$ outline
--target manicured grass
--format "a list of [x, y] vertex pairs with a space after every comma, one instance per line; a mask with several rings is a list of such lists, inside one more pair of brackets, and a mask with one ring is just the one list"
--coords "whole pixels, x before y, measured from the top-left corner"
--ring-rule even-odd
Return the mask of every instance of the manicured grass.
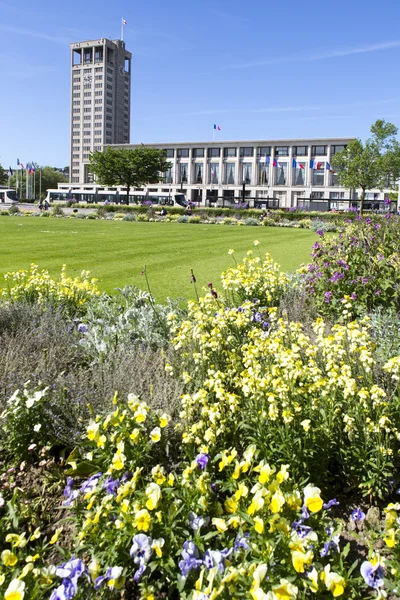
[[[9, 271], [27, 268], [34, 262], [54, 275], [59, 274], [62, 265], [66, 263], [68, 274], [74, 275], [85, 269], [99, 280], [99, 285], [104, 291], [111, 292], [117, 287], [133, 285], [146, 289], [144, 278], [140, 273], [146, 265], [151, 288], [158, 301], [163, 301], [167, 297], [194, 297], [194, 290], [190, 280], [190, 268], [195, 273], [199, 290], [211, 280], [218, 289], [221, 272], [234, 263], [227, 250], [234, 249], [237, 260], [241, 260], [249, 248], [262, 254], [269, 251], [284, 271], [293, 271], [309, 259], [311, 248], [317, 237], [313, 231], [299, 229], [195, 224], [148, 223], [20, 217], [0, 217], [0, 287], [4, 286], [3, 275]], [[259, 248], [254, 248], [253, 240], [260, 240]]]

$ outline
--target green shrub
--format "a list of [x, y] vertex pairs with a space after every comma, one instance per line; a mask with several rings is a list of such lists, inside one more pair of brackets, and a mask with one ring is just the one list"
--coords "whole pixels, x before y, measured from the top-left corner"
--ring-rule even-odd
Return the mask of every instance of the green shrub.
[[90, 214], [86, 215], [86, 219], [91, 220], [96, 220], [98, 218], [96, 214], [94, 213], [88, 213]]
[[139, 212], [136, 216], [136, 221], [141, 222], [147, 222], [149, 221], [149, 217], [145, 214]]
[[65, 216], [65, 214], [63, 210], [60, 206], [56, 204], [52, 209], [51, 214], [54, 217], [58, 216], [61, 217]]
[[201, 216], [197, 215], [193, 216], [190, 216], [189, 219], [189, 223], [191, 223], [198, 224], [202, 222], [202, 220]]
[[186, 215], [179, 215], [177, 219], [177, 222], [180, 223], [188, 223], [189, 221], [189, 217]]
[[247, 218], [246, 220], [245, 218], [244, 224], [247, 226], [258, 226], [260, 224], [258, 220], [253, 218]]
[[125, 213], [123, 220], [126, 221], [136, 221], [137, 219], [135, 215], [133, 214], [128, 214], [130, 213], [126, 214]]

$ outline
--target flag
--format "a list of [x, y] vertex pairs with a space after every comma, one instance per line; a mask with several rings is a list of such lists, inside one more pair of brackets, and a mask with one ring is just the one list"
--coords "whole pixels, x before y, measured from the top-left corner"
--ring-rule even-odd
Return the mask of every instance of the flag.
[[270, 165], [270, 157], [266, 155], [265, 158], [265, 163], [266, 165]]
[[332, 173], [334, 173], [334, 171], [331, 166], [330, 163], [326, 162], [326, 169]]
[[23, 164], [21, 162], [20, 164], [21, 168], [24, 169], [25, 168]]
[[127, 25], [127, 21], [124, 19], [122, 19], [122, 23], [123, 25]]
[[32, 161], [31, 170], [33, 172], [35, 172], [36, 168], [35, 170], [35, 165]]
[[305, 169], [304, 164], [298, 163], [298, 166], [299, 168], [304, 170]]
[[316, 165], [316, 169], [319, 170], [322, 168], [322, 164], [324, 163], [320, 162], [317, 162]]
[[296, 160], [294, 158], [292, 161], [292, 166], [293, 168], [297, 168], [298, 166], [298, 164]]
[[17, 158], [17, 166], [21, 165], [20, 164], [19, 158]]
[[10, 165], [9, 170], [9, 175], [10, 177], [13, 176], [13, 171]]
[[221, 130], [220, 126], [217, 126], [215, 123], [213, 129], [216, 130]]
[[273, 164], [273, 167], [277, 167], [278, 165], [278, 164], [275, 158], [273, 160], [272, 166]]

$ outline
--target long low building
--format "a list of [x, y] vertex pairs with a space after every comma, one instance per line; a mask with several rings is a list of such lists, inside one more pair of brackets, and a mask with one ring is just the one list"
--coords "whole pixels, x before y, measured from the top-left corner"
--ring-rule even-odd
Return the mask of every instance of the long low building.
[[[149, 185], [149, 192], [182, 191], [188, 200], [204, 205], [207, 199], [218, 198], [227, 200], [242, 197], [259, 199], [268, 198], [279, 200], [279, 207], [296, 207], [311, 199], [315, 202], [358, 199], [358, 191], [346, 189], [340, 186], [331, 166], [332, 157], [344, 149], [353, 138], [318, 138], [314, 139], [217, 141], [206, 142], [153, 143], [143, 145], [164, 150], [171, 166], [158, 186]], [[384, 193], [378, 190], [368, 191], [367, 199], [378, 202], [384, 200]], [[135, 148], [140, 144], [120, 144], [112, 147]]]
[[[281, 208], [300, 207], [310, 205], [343, 208], [348, 207], [359, 198], [360, 190], [351, 190], [340, 186], [331, 164], [333, 156], [344, 149], [353, 138], [316, 138], [314, 139], [217, 141], [203, 142], [155, 143], [142, 145], [163, 150], [171, 165], [158, 184], [149, 184], [145, 191], [150, 194], [164, 193], [183, 193], [187, 200], [205, 206], [216, 200], [228, 203], [234, 199], [247, 198], [252, 206], [257, 200], [270, 199]], [[374, 208], [378, 208], [389, 192], [376, 189], [368, 191], [366, 198]], [[95, 178], [86, 169], [87, 181], [72, 185], [76, 189], [88, 190], [90, 185], [96, 186]], [[143, 144], [108, 144], [115, 148], [133, 149]], [[111, 188], [123, 194], [125, 190], [121, 185]], [[68, 184], [60, 184], [59, 187], [66, 188]]]

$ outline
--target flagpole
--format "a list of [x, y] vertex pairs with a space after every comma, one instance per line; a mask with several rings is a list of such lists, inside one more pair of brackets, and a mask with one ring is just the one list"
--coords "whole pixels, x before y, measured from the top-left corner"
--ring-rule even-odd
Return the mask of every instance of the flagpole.
[[124, 41], [124, 20], [122, 17], [121, 26], [121, 41]]
[[33, 167], [34, 165], [33, 180], [33, 196], [34, 202], [36, 199], [36, 193], [35, 178], [35, 174], [36, 172], [34, 164]]
[[39, 175], [39, 202], [41, 201], [42, 185], [42, 171], [40, 166]]
[[27, 201], [28, 197], [28, 171], [27, 164], [25, 170], [26, 177], [26, 181], [25, 198]]
[[213, 142], [215, 142], [215, 127], [213, 127]]

